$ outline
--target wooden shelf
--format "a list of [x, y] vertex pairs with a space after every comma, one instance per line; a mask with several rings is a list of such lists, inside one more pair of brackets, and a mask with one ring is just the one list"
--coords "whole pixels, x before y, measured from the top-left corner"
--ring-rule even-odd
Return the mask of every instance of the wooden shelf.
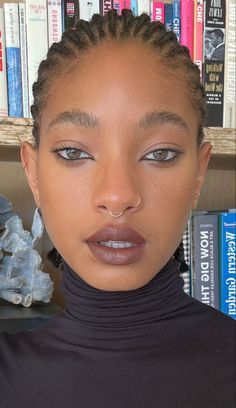
[[[33, 144], [32, 129], [32, 119], [0, 117], [0, 147], [19, 147], [22, 141], [27, 141]], [[236, 137], [235, 129], [217, 128], [205, 128], [205, 139], [211, 143], [213, 147], [212, 152], [213, 156], [235, 156], [236, 152]]]

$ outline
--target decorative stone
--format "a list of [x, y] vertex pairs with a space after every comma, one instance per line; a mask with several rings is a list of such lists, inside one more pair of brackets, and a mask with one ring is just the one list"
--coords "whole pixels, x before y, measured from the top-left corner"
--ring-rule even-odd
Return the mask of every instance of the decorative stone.
[[15, 304], [21, 304], [26, 307], [30, 307], [33, 302], [41, 301], [46, 303], [50, 302], [53, 290], [53, 283], [49, 275], [42, 271], [42, 259], [35, 247], [39, 240], [43, 234], [43, 222], [38, 210], [36, 209], [31, 229], [31, 232], [24, 230], [22, 222], [19, 216], [13, 212], [13, 205], [7, 201], [3, 194], [0, 194], [0, 297]]

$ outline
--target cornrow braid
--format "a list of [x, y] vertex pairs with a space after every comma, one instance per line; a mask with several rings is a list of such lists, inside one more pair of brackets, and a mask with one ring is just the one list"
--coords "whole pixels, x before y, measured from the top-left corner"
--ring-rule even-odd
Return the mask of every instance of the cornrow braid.
[[173, 32], [166, 31], [163, 24], [159, 22], [152, 22], [148, 14], [143, 13], [139, 16], [134, 16], [131, 10], [127, 9], [123, 9], [120, 16], [116, 10], [110, 10], [104, 17], [99, 14], [94, 14], [89, 22], [81, 19], [77, 23], [74, 29], [70, 29], [64, 32], [60, 42], [52, 44], [48, 51], [46, 59], [41, 62], [38, 71], [38, 79], [33, 85], [33, 93], [34, 101], [31, 107], [31, 111], [33, 119], [33, 135], [38, 148], [40, 137], [40, 122], [42, 111], [46, 104], [50, 89], [50, 85], [54, 76], [62, 74], [70, 70], [74, 63], [79, 63], [85, 53], [92, 47], [96, 47], [97, 44], [111, 39], [121, 43], [123, 41], [134, 40], [139, 41], [155, 50], [157, 54], [162, 60], [168, 68], [173, 70], [180, 69], [185, 73], [186, 83], [192, 104], [198, 115], [198, 130], [197, 141], [199, 146], [203, 139], [203, 128], [205, 117], [205, 105], [204, 90], [200, 80], [199, 68], [191, 60], [188, 49], [178, 43], [176, 36]]

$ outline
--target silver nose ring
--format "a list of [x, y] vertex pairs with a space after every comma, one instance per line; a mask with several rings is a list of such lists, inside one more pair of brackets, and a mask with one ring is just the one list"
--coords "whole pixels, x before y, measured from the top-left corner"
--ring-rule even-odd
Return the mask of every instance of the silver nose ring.
[[[122, 211], [118, 214], [111, 213], [113, 212], [109, 210], [109, 213], [112, 217], [117, 218], [121, 216], [126, 211], [124, 210]], [[139, 196], [138, 203], [134, 206], [132, 207], [137, 208], [139, 205], [141, 201], [141, 199]]]

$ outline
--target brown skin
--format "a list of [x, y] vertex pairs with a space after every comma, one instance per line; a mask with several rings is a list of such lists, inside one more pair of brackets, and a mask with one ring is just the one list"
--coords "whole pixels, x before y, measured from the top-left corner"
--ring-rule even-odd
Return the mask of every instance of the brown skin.
[[[171, 75], [155, 56], [151, 50], [141, 44], [130, 42], [120, 48], [108, 43], [102, 44], [91, 50], [79, 65], [73, 69], [69, 76], [53, 80], [49, 98], [42, 116], [39, 150], [34, 149], [29, 143], [23, 143], [21, 151], [22, 161], [26, 166], [25, 170], [37, 205], [41, 208], [46, 228], [53, 243], [66, 262], [91, 286], [105, 290], [128, 290], [138, 288], [149, 282], [171, 257], [181, 241], [190, 212], [201, 189], [211, 152], [211, 146], [208, 142], [197, 148], [197, 114], [191, 103], [189, 96], [183, 82], [178, 75]], [[137, 230], [148, 242], [143, 256], [137, 263], [121, 266], [111, 266], [98, 261], [91, 253], [84, 241], [99, 229], [109, 225], [128, 225]], [[89, 129], [73, 124], [59, 125], [48, 131], [48, 125], [59, 113], [77, 108], [91, 113], [98, 118], [100, 125], [96, 128]], [[135, 124], [145, 113], [155, 111], [170, 111], [180, 115], [187, 125], [187, 129], [168, 124], [154, 126], [148, 129], [136, 129]], [[62, 145], [82, 149], [95, 159], [70, 162], [65, 162], [55, 153], [50, 150]], [[148, 161], [146, 155], [154, 151], [166, 147], [183, 152], [175, 160], [168, 162], [160, 162]], [[107, 210], [117, 213], [129, 207], [120, 218], [112, 218]], [[136, 208], [132, 207], [137, 203], [139, 195], [142, 203]]]

